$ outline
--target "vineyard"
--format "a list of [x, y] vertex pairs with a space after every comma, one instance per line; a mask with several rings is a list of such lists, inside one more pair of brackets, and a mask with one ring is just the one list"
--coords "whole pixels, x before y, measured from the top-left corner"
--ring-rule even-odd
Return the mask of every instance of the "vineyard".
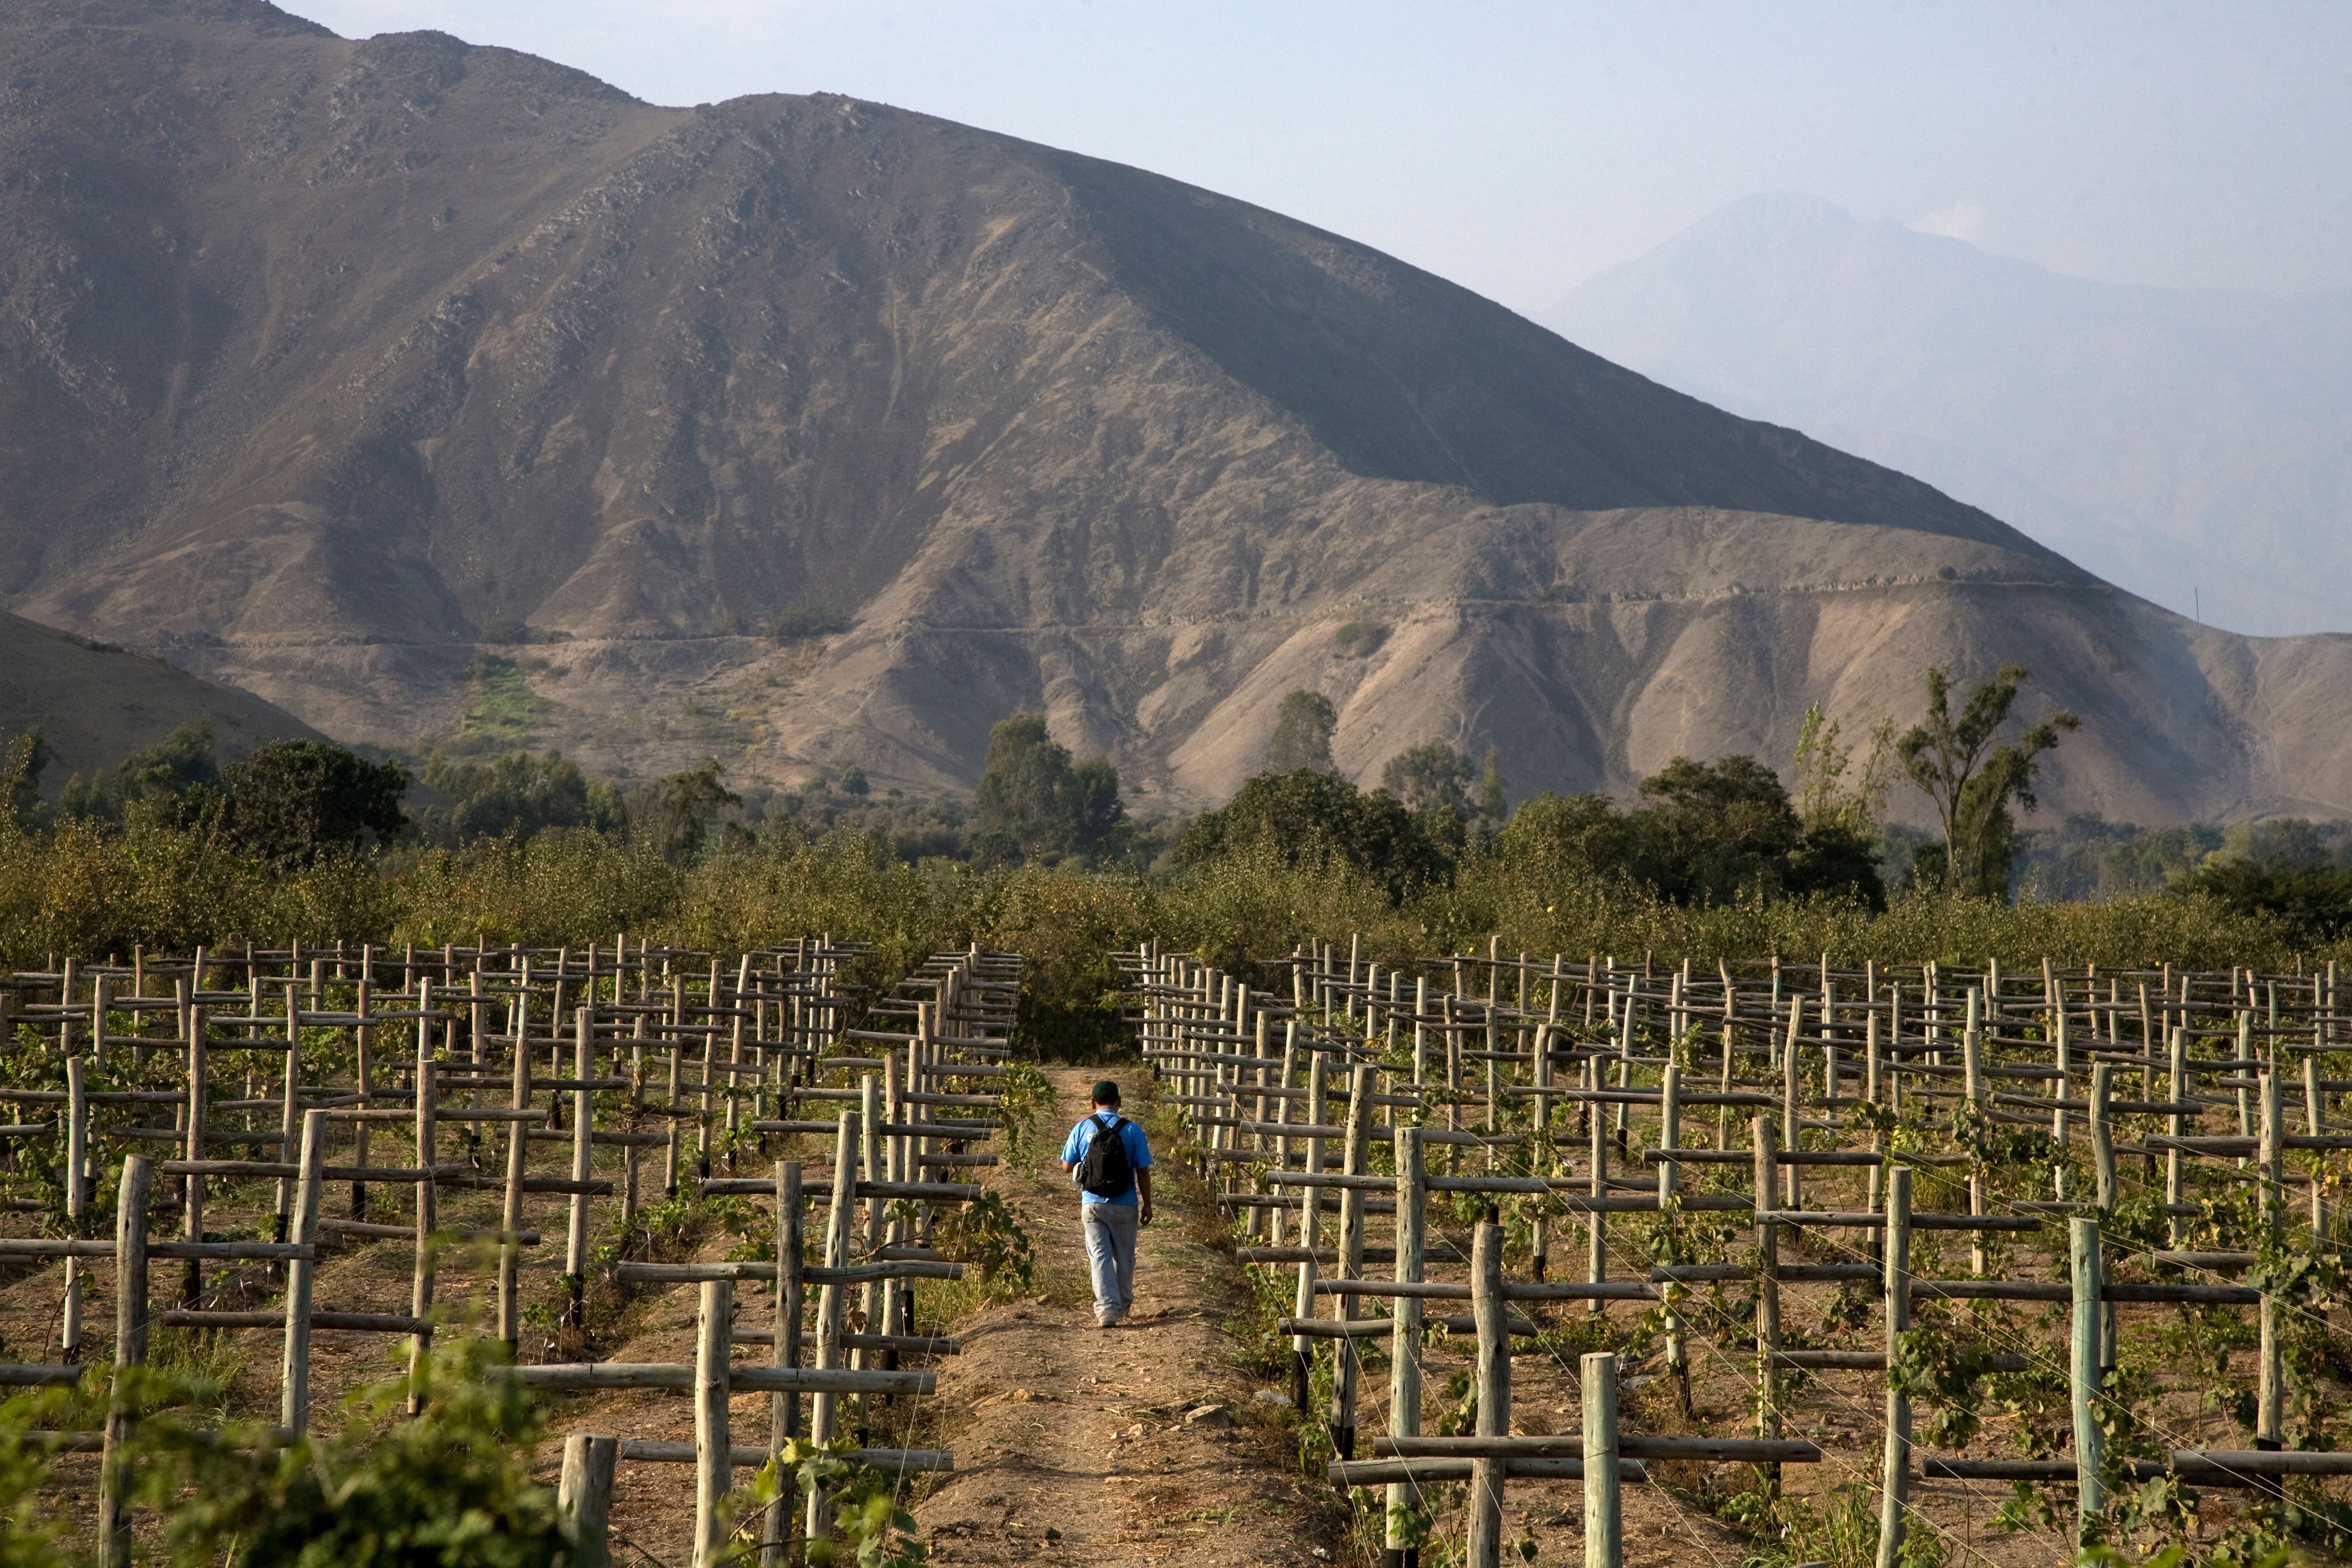
[[377, 1529], [351, 1500], [413, 1489], [414, 1552], [445, 1514], [506, 1544], [483, 1561], [675, 1563], [1153, 1559], [1187, 1542], [1207, 1561], [1958, 1563], [2062, 1561], [2095, 1545], [2231, 1563], [2335, 1553], [2347, 1527], [2338, 1257], [2348, 1035], [2332, 966], [2294, 971], [1722, 959], [1714, 965], [1484, 951], [1372, 958], [1361, 939], [1212, 963], [1150, 939], [1090, 954], [1108, 984], [1098, 1053], [1139, 1050], [1151, 1079], [1136, 1086], [1180, 1232], [1147, 1248], [1145, 1328], [1092, 1337], [1048, 1156], [1073, 1114], [1071, 1072], [1040, 1070], [1038, 980], [1069, 967], [975, 942], [894, 960], [867, 940], [817, 936], [726, 953], [649, 945], [625, 933], [608, 944], [228, 948], [16, 971], [6, 987], [0, 1302], [15, 1561], [294, 1562], [304, 1532]]

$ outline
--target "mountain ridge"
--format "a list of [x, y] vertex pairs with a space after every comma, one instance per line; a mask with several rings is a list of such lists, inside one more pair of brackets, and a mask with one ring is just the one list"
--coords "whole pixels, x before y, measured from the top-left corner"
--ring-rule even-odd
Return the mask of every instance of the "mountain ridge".
[[[2299, 669], [2344, 649], [2261, 655], [2126, 597], [1988, 513], [1785, 428], [1738, 418], [1600, 358], [1465, 290], [1337, 236], [1152, 174], [880, 105], [778, 95], [661, 110], [551, 63], [429, 34], [347, 41], [246, 0], [36, 0], [0, 19], [0, 61], [41, 61], [39, 102], [0, 98], [0, 403], [29, 434], [1, 447], [0, 588], [18, 614], [137, 646], [266, 696], [342, 739], [417, 747], [455, 731], [490, 679], [524, 688], [533, 736], [593, 767], [637, 777], [718, 756], [734, 775], [785, 782], [855, 763], [880, 784], [968, 788], [996, 717], [1030, 707], [1074, 748], [1108, 752], [1141, 801], [1211, 805], [1255, 767], [1283, 690], [1312, 686], [1339, 707], [1339, 760], [1357, 778], [1430, 735], [1505, 751], [1517, 789], [1623, 788], [1676, 750], [1786, 756], [1809, 700], [1856, 720], [1913, 708], [1926, 662], [2035, 664], [2038, 694], [2095, 719], [2051, 772], [2051, 800], [2158, 820], [2241, 803], [2352, 801], [2352, 768], [2278, 736], [2343, 704]], [[2109, 679], [2100, 644], [2148, 650], [2133, 681]], [[1360, 619], [1386, 629], [1369, 654], [1334, 647], [1333, 633]], [[759, 633], [830, 619], [848, 628], [813, 637]]]
[[2352, 348], [2352, 289], [2283, 298], [2221, 289], [2183, 290], [2083, 279], [1887, 220], [1864, 221], [1820, 198], [1783, 194], [1730, 202], [1636, 259], [1596, 275], [1538, 319], [1676, 387], [1751, 416], [1792, 425], [1975, 500], [2102, 573], [2181, 611], [2201, 601], [2210, 619], [2271, 635], [2346, 625], [2313, 565], [2341, 566], [2338, 522], [2352, 516], [2352, 468], [2342, 461], [2352, 424], [2352, 385], [2341, 369]]

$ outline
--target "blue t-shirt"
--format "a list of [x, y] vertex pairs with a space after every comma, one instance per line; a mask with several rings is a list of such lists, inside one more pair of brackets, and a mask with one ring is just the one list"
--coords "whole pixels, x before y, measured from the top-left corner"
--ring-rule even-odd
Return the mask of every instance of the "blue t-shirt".
[[[1081, 1165], [1094, 1136], [1116, 1123], [1120, 1113], [1111, 1108], [1100, 1108], [1074, 1125], [1060, 1155], [1061, 1160], [1073, 1165]], [[1139, 1171], [1150, 1169], [1153, 1163], [1145, 1133], [1137, 1124], [1128, 1120], [1120, 1129], [1120, 1136], [1132, 1169]], [[1131, 1184], [1127, 1192], [1117, 1197], [1106, 1199], [1080, 1188], [1083, 1205], [1110, 1204], [1133, 1207], [1139, 1204], [1138, 1187]]]

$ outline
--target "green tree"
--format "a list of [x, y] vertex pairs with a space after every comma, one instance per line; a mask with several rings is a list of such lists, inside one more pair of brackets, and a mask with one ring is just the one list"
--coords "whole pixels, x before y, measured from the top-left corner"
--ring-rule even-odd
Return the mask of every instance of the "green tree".
[[1932, 801], [1944, 830], [1942, 880], [1948, 888], [1980, 896], [2005, 898], [2013, 844], [2012, 805], [2029, 813], [2039, 805], [2030, 787], [2042, 755], [2057, 745], [2061, 731], [2077, 729], [2081, 721], [2063, 709], [2024, 731], [2013, 744], [1993, 745], [2030, 672], [2024, 666], [2008, 663], [1971, 692], [1956, 719], [1951, 712], [1948, 671], [1933, 666], [1926, 673], [1927, 705], [1924, 717], [1895, 742], [1895, 752], [1911, 781]]
[[1491, 743], [1486, 752], [1475, 814], [1482, 827], [1488, 832], [1499, 831], [1508, 818], [1506, 785], [1500, 771], [1498, 748]]
[[1496, 842], [1502, 858], [1553, 876], [1577, 872], [1625, 877], [1677, 903], [1726, 903], [1748, 895], [1845, 894], [1883, 908], [1885, 895], [1871, 841], [1832, 822], [1811, 831], [1803, 826], [1779, 777], [1755, 759], [1743, 754], [1704, 764], [1679, 756], [1639, 786], [1645, 805], [1626, 813], [1601, 795], [1538, 796], [1522, 805]]
[[690, 859], [698, 854], [706, 841], [709, 823], [728, 805], [740, 804], [740, 796], [726, 789], [720, 782], [721, 769], [714, 758], [696, 767], [664, 778], [656, 790], [656, 842], [663, 855], [673, 860]]
[[1121, 833], [1125, 816], [1116, 772], [1106, 757], [1093, 757], [1074, 763], [1069, 750], [1052, 740], [1041, 715], [1018, 712], [993, 725], [975, 800], [974, 848], [986, 858], [1008, 860], [1052, 855], [1096, 856], [1111, 848]]
[[131, 753], [118, 767], [112, 786], [116, 799], [126, 804], [139, 800], [179, 797], [197, 789], [216, 789], [222, 781], [209, 718], [177, 726], [163, 741]]
[[1800, 820], [1809, 831], [1838, 826], [1869, 838], [1876, 836], [1886, 802], [1894, 762], [1895, 736], [1892, 718], [1882, 718], [1871, 731], [1871, 745], [1858, 776], [1847, 783], [1855, 748], [1840, 742], [1841, 721], [1827, 718], [1818, 701], [1807, 707], [1793, 758], [1797, 782], [1792, 800]]
[[1475, 769], [1471, 760], [1441, 739], [1433, 739], [1391, 758], [1382, 770], [1382, 788], [1414, 812], [1449, 808], [1465, 817], [1469, 811], [1467, 790]]
[[1320, 693], [1297, 689], [1283, 697], [1266, 756], [1265, 772], [1280, 773], [1304, 770], [1326, 773], [1337, 773], [1331, 748], [1338, 718], [1332, 702]]
[[39, 826], [43, 814], [43, 805], [39, 791], [39, 778], [52, 754], [46, 742], [43, 724], [36, 723], [30, 730], [9, 740], [0, 750], [0, 830], [25, 830]]
[[1444, 847], [1424, 821], [1384, 792], [1363, 793], [1345, 779], [1303, 770], [1285, 773], [1263, 773], [1251, 778], [1225, 806], [1194, 820], [1180, 840], [1176, 858], [1184, 864], [1201, 864], [1227, 854], [1269, 849], [1292, 866], [1311, 866], [1330, 858], [1353, 865], [1382, 881], [1391, 900], [1400, 901], [1414, 889], [1444, 881], [1452, 868]]
[[228, 825], [233, 835], [251, 853], [284, 862], [307, 862], [334, 848], [356, 848], [392, 840], [407, 824], [401, 802], [412, 778], [399, 763], [373, 763], [347, 749], [322, 742], [291, 740], [272, 742], [221, 771], [228, 797]]
[[2352, 930], [2352, 869], [2298, 862], [2283, 856], [2263, 860], [2213, 860], [2188, 873], [2175, 883], [2176, 891], [2208, 895], [2236, 913], [2271, 916], [2291, 928], [2301, 941], [2334, 943]]
[[460, 843], [509, 834], [521, 837], [549, 828], [584, 826], [610, 832], [625, 825], [625, 814], [619, 790], [608, 783], [589, 780], [575, 763], [552, 751], [542, 758], [520, 750], [486, 765], [455, 761], [437, 750], [427, 761], [423, 782], [451, 797], [454, 804], [445, 818], [447, 835]]

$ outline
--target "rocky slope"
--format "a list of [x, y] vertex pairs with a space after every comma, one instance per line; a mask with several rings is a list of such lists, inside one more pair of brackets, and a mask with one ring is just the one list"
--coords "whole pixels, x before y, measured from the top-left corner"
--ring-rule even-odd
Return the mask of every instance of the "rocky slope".
[[[1505, 750], [1515, 789], [1621, 787], [1675, 752], [1785, 753], [1809, 700], [1860, 720], [1915, 707], [1921, 665], [2026, 659], [2048, 697], [2086, 714], [2045, 799], [2141, 818], [2276, 807], [2352, 810], [2352, 770], [2335, 742], [2352, 646], [2336, 638], [2260, 644], [2200, 629], [2114, 590], [1979, 510], [1784, 429], [1736, 418], [1621, 369], [1479, 298], [1339, 237], [1152, 175], [885, 107], [835, 98], [762, 97], [688, 110], [654, 108], [551, 63], [426, 33], [349, 42], [250, 0], [27, 0], [0, 18], [0, 593], [20, 614], [146, 648], [263, 695], [341, 738], [415, 745], [479, 710], [598, 766], [642, 774], [715, 753], [740, 777], [790, 778], [856, 761], [882, 784], [968, 785], [996, 717], [1039, 706], [1068, 744], [1108, 751], [1147, 800], [1213, 802], [1255, 766], [1283, 691], [1315, 685], [1340, 706], [1339, 760], [1360, 776], [1431, 734]], [[761, 632], [785, 613], [846, 629], [785, 643]], [[1342, 658], [1332, 633], [1359, 620], [1386, 635]]]
[[158, 742], [180, 724], [209, 720], [220, 757], [237, 758], [273, 740], [322, 738], [291, 715], [241, 690], [207, 682], [155, 659], [0, 613], [0, 744], [39, 726], [50, 757], [38, 780], [45, 794], [54, 796], [76, 773], [89, 780], [109, 775], [130, 752]]

